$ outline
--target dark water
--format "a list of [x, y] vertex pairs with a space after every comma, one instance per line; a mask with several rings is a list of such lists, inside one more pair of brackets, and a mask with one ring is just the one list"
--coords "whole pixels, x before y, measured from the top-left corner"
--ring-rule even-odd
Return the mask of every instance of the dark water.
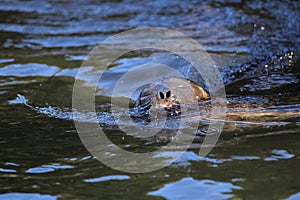
[[[296, 1], [186, 1], [92, 1], [8, 1], [0, 1], [0, 130], [1, 157], [0, 164], [1, 182], [0, 199], [287, 199], [291, 200], [300, 199], [299, 159], [300, 155], [300, 82], [299, 44], [300, 40], [300, 3]], [[223, 132], [217, 145], [206, 158], [198, 157], [199, 146], [205, 131], [197, 133], [194, 144], [175, 162], [169, 166], [154, 172], [142, 174], [131, 174], [111, 169], [98, 161], [85, 149], [76, 131], [71, 113], [73, 84], [76, 72], [87, 55], [96, 45], [108, 37], [125, 30], [148, 26], [165, 27], [181, 31], [199, 42], [212, 57], [220, 70], [226, 87], [228, 111]], [[188, 65], [179, 61], [177, 57], [166, 52], [147, 50], [124, 55], [111, 66], [99, 87], [101, 91], [111, 92], [113, 85], [120, 76], [135, 66], [155, 60], [172, 65], [186, 76], [196, 81], [186, 70]], [[99, 122], [106, 128], [109, 138], [127, 150], [135, 152], [151, 150], [165, 144], [150, 140], [138, 140], [119, 131], [113, 122], [110, 112], [110, 100], [100, 92], [96, 98]], [[191, 116], [182, 116], [182, 120], [188, 121], [198, 116], [199, 112]], [[177, 153], [171, 149], [164, 153], [171, 157]], [[199, 121], [204, 124], [210, 123], [205, 117]], [[119, 113], [121, 118], [124, 110], [120, 109]], [[125, 125], [129, 121], [120, 121]]]

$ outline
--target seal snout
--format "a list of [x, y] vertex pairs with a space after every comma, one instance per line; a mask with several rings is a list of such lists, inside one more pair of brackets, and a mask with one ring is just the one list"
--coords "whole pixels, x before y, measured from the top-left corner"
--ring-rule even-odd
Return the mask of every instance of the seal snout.
[[157, 95], [157, 101], [155, 107], [158, 108], [163, 108], [168, 112], [176, 114], [174, 115], [179, 115], [181, 113], [180, 110], [180, 105], [175, 96], [170, 90], [165, 91], [167, 92], [161, 91], [159, 91]]

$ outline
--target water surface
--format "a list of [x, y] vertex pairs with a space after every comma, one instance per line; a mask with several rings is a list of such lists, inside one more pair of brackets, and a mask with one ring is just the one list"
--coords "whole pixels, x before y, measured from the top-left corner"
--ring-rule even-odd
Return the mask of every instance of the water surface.
[[[299, 36], [300, 30], [299, 1], [250, 1], [246, 2], [242, 1], [164, 1], [160, 0], [148, 2], [116, 1], [6, 1], [0, 2], [0, 133], [1, 153], [0, 168], [1, 180], [0, 199], [180, 199], [298, 199], [300, 195], [299, 163], [300, 131]], [[199, 119], [204, 128], [196, 133], [194, 142], [180, 158], [169, 166], [154, 172], [143, 174], [131, 174], [114, 170], [100, 163], [86, 150], [79, 138], [72, 120], [72, 93], [75, 75], [86, 56], [96, 45], [108, 37], [125, 30], [148, 26], [165, 27], [181, 31], [199, 42], [215, 61], [220, 71], [226, 88], [228, 111], [223, 132], [217, 145], [206, 158], [199, 157], [198, 153], [209, 120], [198, 112], [181, 118], [187, 122]], [[118, 78], [135, 66], [150, 62], [157, 62], [172, 66], [185, 76], [200, 83], [200, 79], [189, 71], [190, 65], [169, 52], [146, 49], [129, 53], [120, 58], [108, 69], [99, 86], [96, 99], [99, 123], [106, 129], [108, 137], [122, 148], [132, 152], [151, 151], [165, 144], [152, 139], [137, 139], [120, 131], [116, 126], [110, 112], [110, 101], [109, 96]], [[171, 148], [159, 156], [174, 157], [179, 153]], [[119, 115], [122, 120], [124, 108], [120, 108]], [[120, 121], [126, 125], [132, 122]], [[186, 129], [191, 127], [186, 122]], [[82, 120], [90, 120], [84, 116]], [[92, 71], [93, 67], [85, 70]]]

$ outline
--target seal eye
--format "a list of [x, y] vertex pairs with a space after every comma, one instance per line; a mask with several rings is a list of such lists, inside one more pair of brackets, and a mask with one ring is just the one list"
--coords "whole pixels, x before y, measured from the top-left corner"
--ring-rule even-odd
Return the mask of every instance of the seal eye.
[[160, 99], [164, 99], [164, 93], [163, 92], [159, 92], [159, 95]]
[[171, 91], [170, 90], [166, 92], [166, 98], [170, 98], [171, 96]]

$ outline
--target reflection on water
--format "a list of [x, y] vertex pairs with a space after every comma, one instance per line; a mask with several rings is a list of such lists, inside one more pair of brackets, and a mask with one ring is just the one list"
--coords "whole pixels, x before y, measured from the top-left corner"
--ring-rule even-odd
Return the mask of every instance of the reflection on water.
[[203, 180], [199, 181], [189, 177], [182, 179], [178, 182], [167, 184], [160, 189], [156, 191], [151, 192], [147, 193], [150, 195], [166, 197], [164, 198], [168, 199], [176, 200], [183, 199], [192, 199], [190, 200], [198, 199], [196, 200], [203, 199], [203, 200], [210, 199], [228, 199], [234, 196], [231, 194], [232, 190], [242, 189], [241, 187], [233, 185], [232, 183], [217, 182], [212, 180]]
[[8, 193], [6, 194], [0, 194], [0, 198], [2, 198], [8, 200], [14, 200], [18, 199], [21, 200], [25, 199], [38, 200], [55, 200], [59, 198], [59, 196], [43, 195], [32, 193]]
[[102, 182], [116, 180], [125, 180], [130, 179], [130, 177], [126, 175], [112, 175], [110, 176], [106, 176], [97, 178], [85, 179], [84, 182], [89, 183], [93, 183]]
[[67, 165], [54, 164], [50, 165], [42, 165], [41, 167], [37, 167], [31, 168], [27, 170], [26, 169], [26, 173], [42, 173], [51, 172], [55, 170], [56, 169], [67, 169], [74, 168], [73, 166]]
[[[299, 12], [300, 4], [296, 1], [200, 1], [166, 1], [158, 0], [149, 2], [113, 1], [15, 1], [3, 0], [0, 5], [0, 139], [1, 148], [0, 173], [1, 178], [0, 199], [155, 199], [159, 198], [174, 199], [286, 199], [290, 200], [299, 199], [299, 181], [298, 177], [300, 152], [299, 134], [300, 104], [299, 38], [300, 20]], [[206, 133], [206, 127], [210, 122], [205, 111], [197, 111], [188, 116], [183, 113], [180, 118], [185, 124], [178, 129], [189, 129], [200, 121], [199, 131], [192, 135], [186, 135], [186, 141], [195, 136], [193, 143], [187, 152], [182, 152], [176, 147], [172, 147], [155, 156], [170, 160], [182, 154], [180, 158], [164, 169], [146, 174], [125, 174], [109, 168], [97, 161], [82, 145], [72, 121], [71, 100], [74, 78], [82, 62], [93, 47], [109, 36], [131, 28], [146, 26], [158, 26], [171, 28], [181, 31], [199, 42], [210, 53], [220, 71], [226, 87], [228, 109], [223, 132], [217, 145], [207, 157], [203, 158], [198, 155], [200, 146]], [[113, 142], [127, 151], [138, 152], [152, 151], [166, 144], [151, 138], [135, 138], [136, 133], [126, 135], [118, 128], [110, 111], [111, 106], [109, 97], [118, 79], [129, 70], [136, 66], [147, 63], [159, 63], [171, 66], [184, 76], [202, 84], [201, 80], [194, 74], [190, 65], [179, 57], [167, 52], [146, 49], [130, 52], [114, 62], [105, 73], [100, 82], [96, 97], [98, 121]], [[125, 115], [127, 108], [118, 108], [118, 116], [122, 126], [132, 126], [134, 122], [126, 120]], [[89, 74], [96, 69], [92, 66], [84, 68], [87, 75], [83, 81], [89, 81]], [[90, 115], [82, 114], [81, 121], [91, 121]], [[122, 97], [117, 101], [122, 101], [130, 97]]]
[[297, 194], [294, 194], [284, 200], [296, 200], [300, 198], [300, 193], [295, 193]]

